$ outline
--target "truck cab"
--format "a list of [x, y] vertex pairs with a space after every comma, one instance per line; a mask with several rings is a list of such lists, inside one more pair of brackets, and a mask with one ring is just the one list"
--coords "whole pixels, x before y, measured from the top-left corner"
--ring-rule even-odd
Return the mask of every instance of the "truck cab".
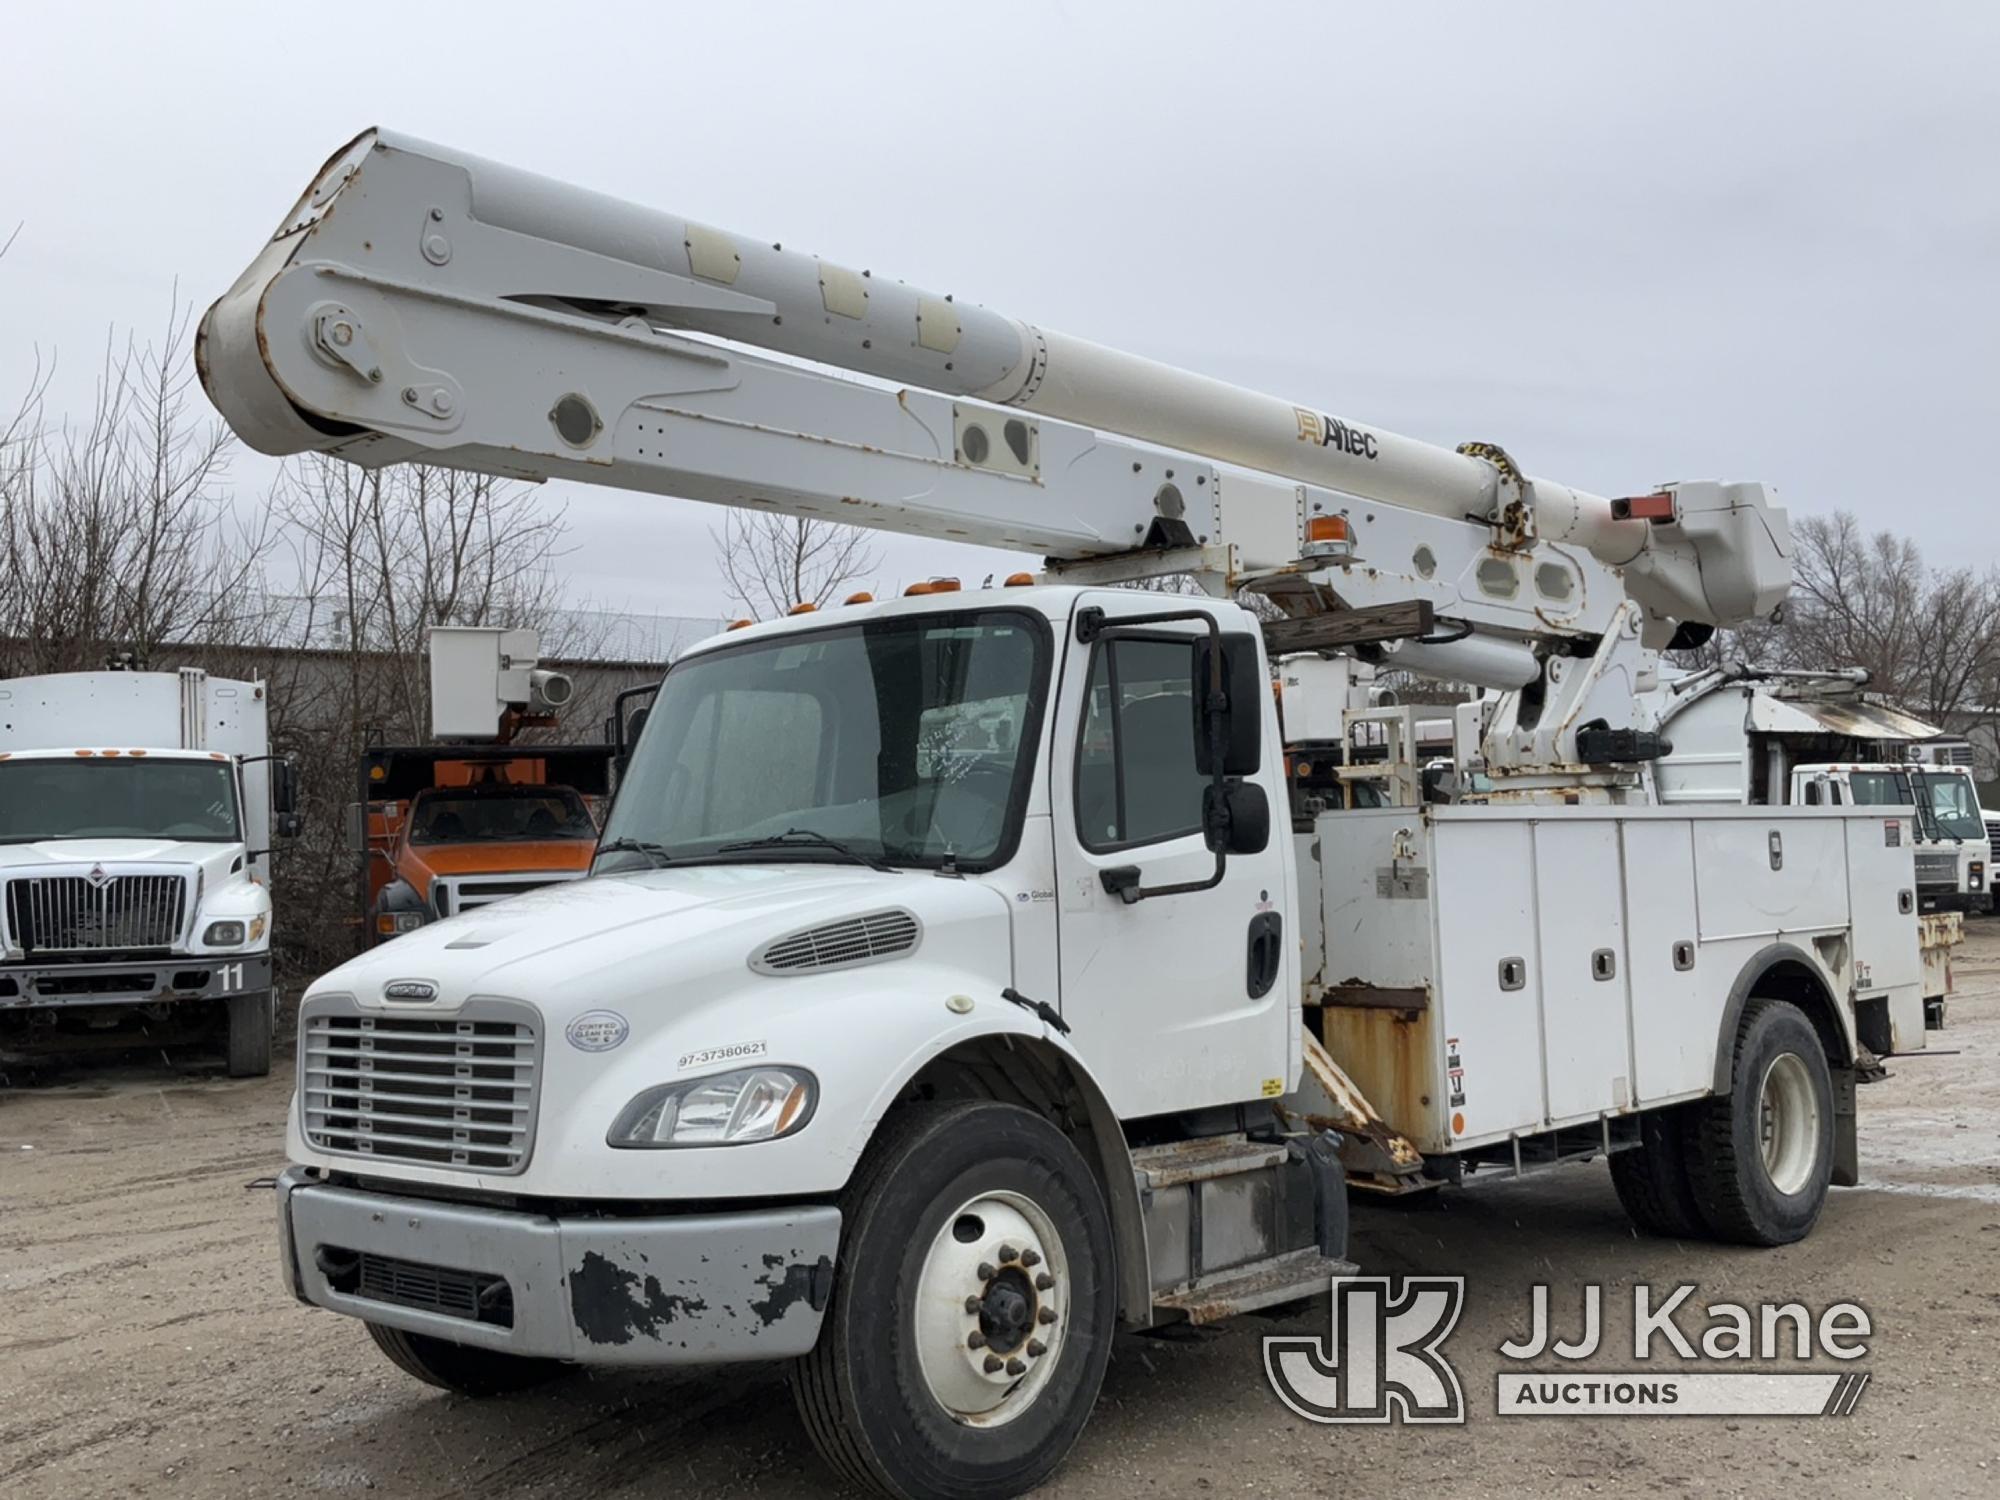
[[1987, 907], [1991, 849], [1975, 786], [1964, 767], [1899, 763], [1823, 763], [1792, 767], [1789, 799], [1798, 806], [1847, 805], [1909, 807], [1914, 808], [1915, 864], [1919, 904], [1922, 911], [1967, 913]]
[[231, 1074], [249, 1077], [269, 1070], [274, 992], [270, 951], [272, 912], [268, 867], [271, 835], [293, 827], [296, 791], [289, 765], [268, 756], [262, 685], [189, 673], [82, 673], [0, 682], [0, 1036], [0, 1052], [30, 1055], [194, 1040], [225, 1028]]

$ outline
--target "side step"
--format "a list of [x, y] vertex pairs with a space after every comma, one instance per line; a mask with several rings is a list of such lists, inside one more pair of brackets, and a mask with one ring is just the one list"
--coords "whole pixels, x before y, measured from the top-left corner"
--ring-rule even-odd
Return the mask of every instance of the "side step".
[[1308, 1247], [1207, 1277], [1184, 1290], [1154, 1298], [1155, 1313], [1180, 1313], [1191, 1323], [1198, 1325], [1326, 1292], [1333, 1278], [1356, 1275], [1357, 1267], [1353, 1262], [1323, 1256], [1316, 1248]]

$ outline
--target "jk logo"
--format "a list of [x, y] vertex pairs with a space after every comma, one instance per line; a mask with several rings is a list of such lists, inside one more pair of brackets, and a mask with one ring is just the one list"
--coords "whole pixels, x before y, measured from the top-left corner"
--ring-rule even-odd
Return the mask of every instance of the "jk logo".
[[1400, 1294], [1393, 1295], [1389, 1278], [1362, 1277], [1332, 1281], [1331, 1326], [1324, 1341], [1312, 1337], [1270, 1336], [1263, 1339], [1266, 1375], [1279, 1398], [1298, 1415], [1316, 1423], [1464, 1423], [1465, 1408], [1458, 1376], [1439, 1350], [1462, 1314], [1464, 1278], [1412, 1277], [1403, 1279]]

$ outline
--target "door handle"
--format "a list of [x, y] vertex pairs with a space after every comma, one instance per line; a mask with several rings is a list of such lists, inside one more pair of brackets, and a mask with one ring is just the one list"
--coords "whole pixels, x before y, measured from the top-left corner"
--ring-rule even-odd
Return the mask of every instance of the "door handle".
[[1257, 913], [1250, 921], [1248, 935], [1247, 992], [1251, 1000], [1261, 999], [1270, 992], [1281, 971], [1282, 949], [1282, 915], [1274, 911]]

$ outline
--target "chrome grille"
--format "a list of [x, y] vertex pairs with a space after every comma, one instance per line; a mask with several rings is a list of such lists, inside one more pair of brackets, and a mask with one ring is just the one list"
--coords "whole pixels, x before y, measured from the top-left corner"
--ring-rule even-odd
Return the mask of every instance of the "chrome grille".
[[1988, 870], [1990, 875], [2000, 864], [2000, 818], [1989, 817], [1984, 820], [1989, 846]]
[[187, 878], [180, 874], [106, 874], [95, 879], [82, 875], [19, 877], [6, 882], [6, 926], [15, 946], [32, 953], [111, 951], [172, 948], [180, 938], [186, 913]]
[[549, 872], [488, 878], [474, 877], [440, 877], [433, 882], [433, 905], [437, 916], [444, 917], [468, 911], [552, 884], [581, 878], [585, 871]]
[[363, 1014], [350, 1000], [309, 1001], [301, 1018], [301, 1110], [306, 1139], [319, 1150], [384, 1160], [502, 1174], [521, 1172], [529, 1158], [534, 1133], [540, 1053], [538, 1020], [528, 1006], [503, 1001], [474, 1001], [452, 1016]]
[[889, 909], [809, 929], [771, 941], [752, 958], [751, 967], [765, 973], [792, 974], [853, 966], [893, 957], [914, 950], [921, 933], [916, 917], [904, 909]]

